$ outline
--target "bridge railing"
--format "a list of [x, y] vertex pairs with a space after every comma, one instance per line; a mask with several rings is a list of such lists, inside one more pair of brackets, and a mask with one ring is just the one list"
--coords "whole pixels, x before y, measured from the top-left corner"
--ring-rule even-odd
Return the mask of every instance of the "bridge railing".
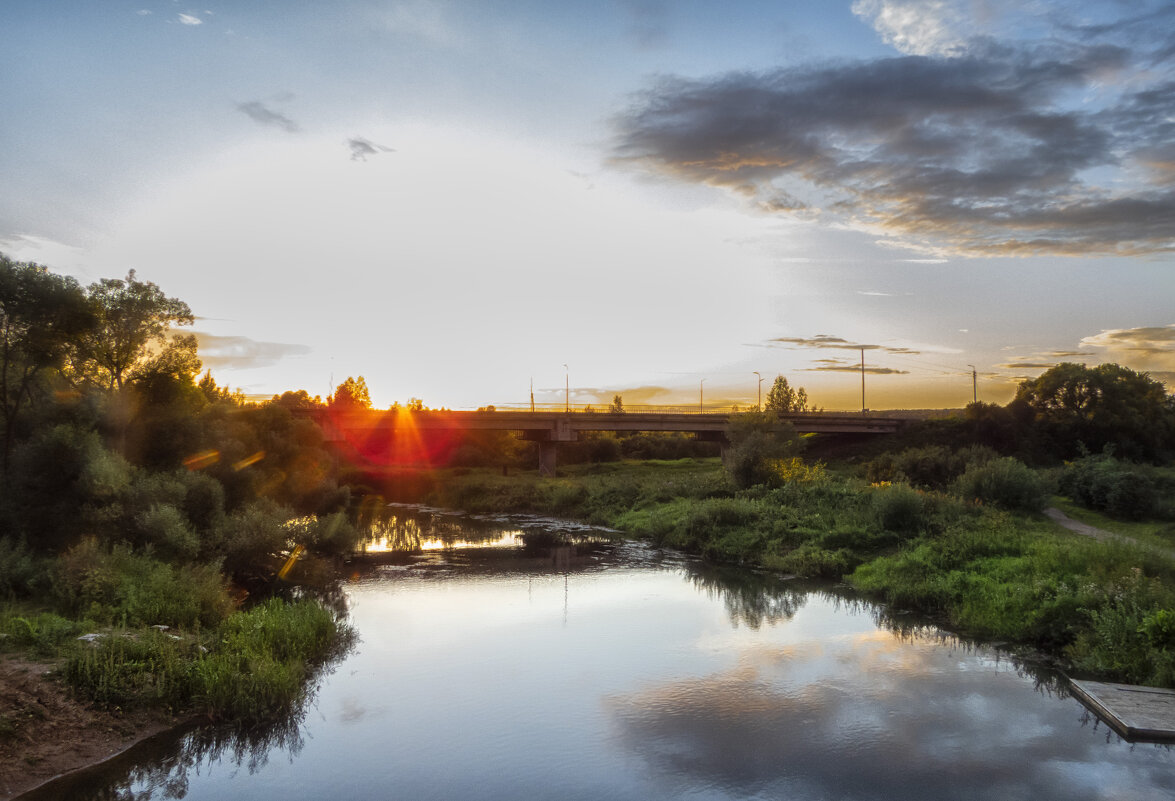
[[[656, 414], [731, 414], [751, 412], [757, 410], [755, 404], [741, 405], [707, 404], [679, 405], [624, 404], [622, 411], [613, 411], [610, 404], [522, 403], [524, 404], [511, 403], [484, 407], [476, 411], [525, 412], [607, 414], [641, 413]], [[837, 412], [813, 411], [799, 414], [807, 414], [831, 417], [841, 416], [858, 418], [862, 416], [860, 412]]]

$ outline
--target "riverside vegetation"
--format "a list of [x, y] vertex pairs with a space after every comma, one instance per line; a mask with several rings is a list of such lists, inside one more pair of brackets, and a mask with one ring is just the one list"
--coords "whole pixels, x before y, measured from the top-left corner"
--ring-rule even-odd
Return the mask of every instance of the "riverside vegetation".
[[[194, 320], [188, 306], [133, 274], [83, 287], [36, 264], [15, 262], [0, 256], [0, 403], [4, 418], [0, 506], [0, 651], [51, 662], [70, 691], [83, 701], [121, 709], [150, 707], [248, 725], [299, 709], [316, 672], [351, 641], [330, 563], [351, 550], [358, 535], [346, 516], [350, 492], [335, 481], [335, 462], [315, 424], [292, 413], [315, 401], [302, 391], [254, 405], [202, 374], [195, 336], [178, 332]], [[0, 739], [19, 740], [36, 710], [0, 708]], [[295, 547], [303, 557], [278, 577]]]
[[[553, 481], [530, 473], [505, 477], [489, 470], [452, 469], [413, 489], [426, 503], [478, 512], [532, 511], [582, 519], [714, 560], [843, 581], [900, 609], [922, 613], [960, 632], [1033, 650], [1080, 674], [1175, 688], [1175, 561], [1168, 555], [1175, 546], [1175, 471], [1161, 466], [1171, 454], [1172, 403], [1155, 381], [1112, 364], [1093, 369], [1064, 364], [1025, 386], [1009, 407], [974, 404], [963, 417], [918, 425], [896, 440], [866, 448], [884, 449], [863, 462], [826, 464], [800, 456], [806, 441], [768, 413], [746, 415], [732, 426], [725, 466], [713, 458], [637, 463], [609, 462], [568, 466]], [[1134, 521], [1131, 535], [1159, 548], [1085, 538], [1062, 530], [1040, 513], [1050, 500]], [[1074, 416], [1057, 397], [1079, 396], [1085, 379], [1109, 387], [1109, 397], [1125, 383], [1140, 384], [1151, 405], [1134, 404], [1134, 418], [1114, 409], [1115, 421], [1103, 421], [1105, 407]], [[1116, 447], [1152, 462], [1115, 459]], [[1101, 449], [1092, 455], [1075, 432]]]
[[[299, 709], [315, 671], [350, 642], [332, 565], [354, 547], [360, 533], [350, 521], [353, 491], [336, 478], [336, 459], [307, 410], [370, 405], [364, 380], [348, 378], [325, 403], [300, 390], [254, 405], [202, 373], [195, 337], [177, 332], [194, 319], [186, 306], [132, 275], [83, 288], [38, 266], [0, 258], [0, 400], [4, 417], [0, 533], [0, 649], [55, 659], [72, 692], [101, 705], [165, 707], [247, 724]], [[1061, 365], [1028, 382], [1007, 406], [972, 404], [961, 417], [923, 423], [896, 440], [870, 443], [868, 459], [823, 464], [774, 412], [808, 408], [807, 397], [778, 380], [765, 412], [744, 414], [732, 424], [726, 464], [701, 456], [715, 445], [652, 435], [592, 437], [561, 454], [561, 479], [503, 468], [534, 463], [533, 446], [496, 432], [471, 432], [449, 447], [450, 469], [379, 476], [389, 495], [472, 511], [535, 511], [580, 518], [715, 560], [843, 581], [964, 632], [1042, 650], [1087, 674], [1175, 687], [1175, 565], [1159, 551], [1062, 533], [1038, 513], [1053, 492], [1062, 492], [1077, 507], [1118, 518], [1157, 543], [1172, 543], [1170, 454], [1175, 453], [1175, 409], [1160, 383], [1116, 365]], [[374, 479], [355, 469], [346, 475], [360, 493], [372, 498]], [[19, 723], [0, 714], [0, 737], [19, 736]], [[293, 552], [306, 554], [289, 570]]]

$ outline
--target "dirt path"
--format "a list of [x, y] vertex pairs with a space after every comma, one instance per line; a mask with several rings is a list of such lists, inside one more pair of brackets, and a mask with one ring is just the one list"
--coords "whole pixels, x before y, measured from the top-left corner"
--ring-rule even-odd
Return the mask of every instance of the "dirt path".
[[92, 707], [69, 696], [64, 687], [47, 673], [54, 665], [13, 656], [0, 656], [0, 801], [5, 801], [63, 774], [104, 761], [151, 735], [173, 727], [177, 721], [158, 713], [118, 713]]
[[1130, 537], [1095, 527], [1072, 518], [1059, 509], [1053, 507], [1049, 507], [1044, 510], [1045, 515], [1063, 527], [1075, 533], [1101, 541], [1115, 541], [1139, 547], [1175, 560], [1175, 550], [1143, 542]]

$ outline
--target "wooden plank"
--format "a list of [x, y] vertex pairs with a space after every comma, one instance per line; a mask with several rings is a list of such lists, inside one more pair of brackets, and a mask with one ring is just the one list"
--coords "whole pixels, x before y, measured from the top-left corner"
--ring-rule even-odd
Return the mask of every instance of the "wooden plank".
[[1119, 684], [1071, 680], [1071, 685], [1074, 695], [1128, 741], [1175, 742], [1175, 690]]

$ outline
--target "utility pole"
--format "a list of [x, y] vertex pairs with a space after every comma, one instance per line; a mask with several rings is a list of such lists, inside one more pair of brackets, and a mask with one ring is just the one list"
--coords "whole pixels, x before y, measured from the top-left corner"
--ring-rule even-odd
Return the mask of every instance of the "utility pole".
[[866, 413], [865, 390], [865, 349], [863, 346], [860, 350], [861, 354], [861, 396], [862, 414]]
[[565, 367], [565, 412], [569, 413], [570, 409], [569, 400], [569, 369], [566, 363], [562, 365]]
[[533, 377], [531, 377], [530, 382], [530, 410], [533, 414], [535, 410], [535, 404], [533, 386]]
[[761, 386], [763, 379], [761, 375], [757, 370], [752, 372], [758, 377], [757, 396], [757, 404], [756, 411], [762, 411], [761, 396]]
[[967, 365], [972, 368], [973, 386], [973, 402], [977, 402], [977, 373], [976, 369], [974, 365]]
[[703, 387], [705, 379], [704, 378], [700, 380], [699, 387], [699, 413], [703, 412]]

